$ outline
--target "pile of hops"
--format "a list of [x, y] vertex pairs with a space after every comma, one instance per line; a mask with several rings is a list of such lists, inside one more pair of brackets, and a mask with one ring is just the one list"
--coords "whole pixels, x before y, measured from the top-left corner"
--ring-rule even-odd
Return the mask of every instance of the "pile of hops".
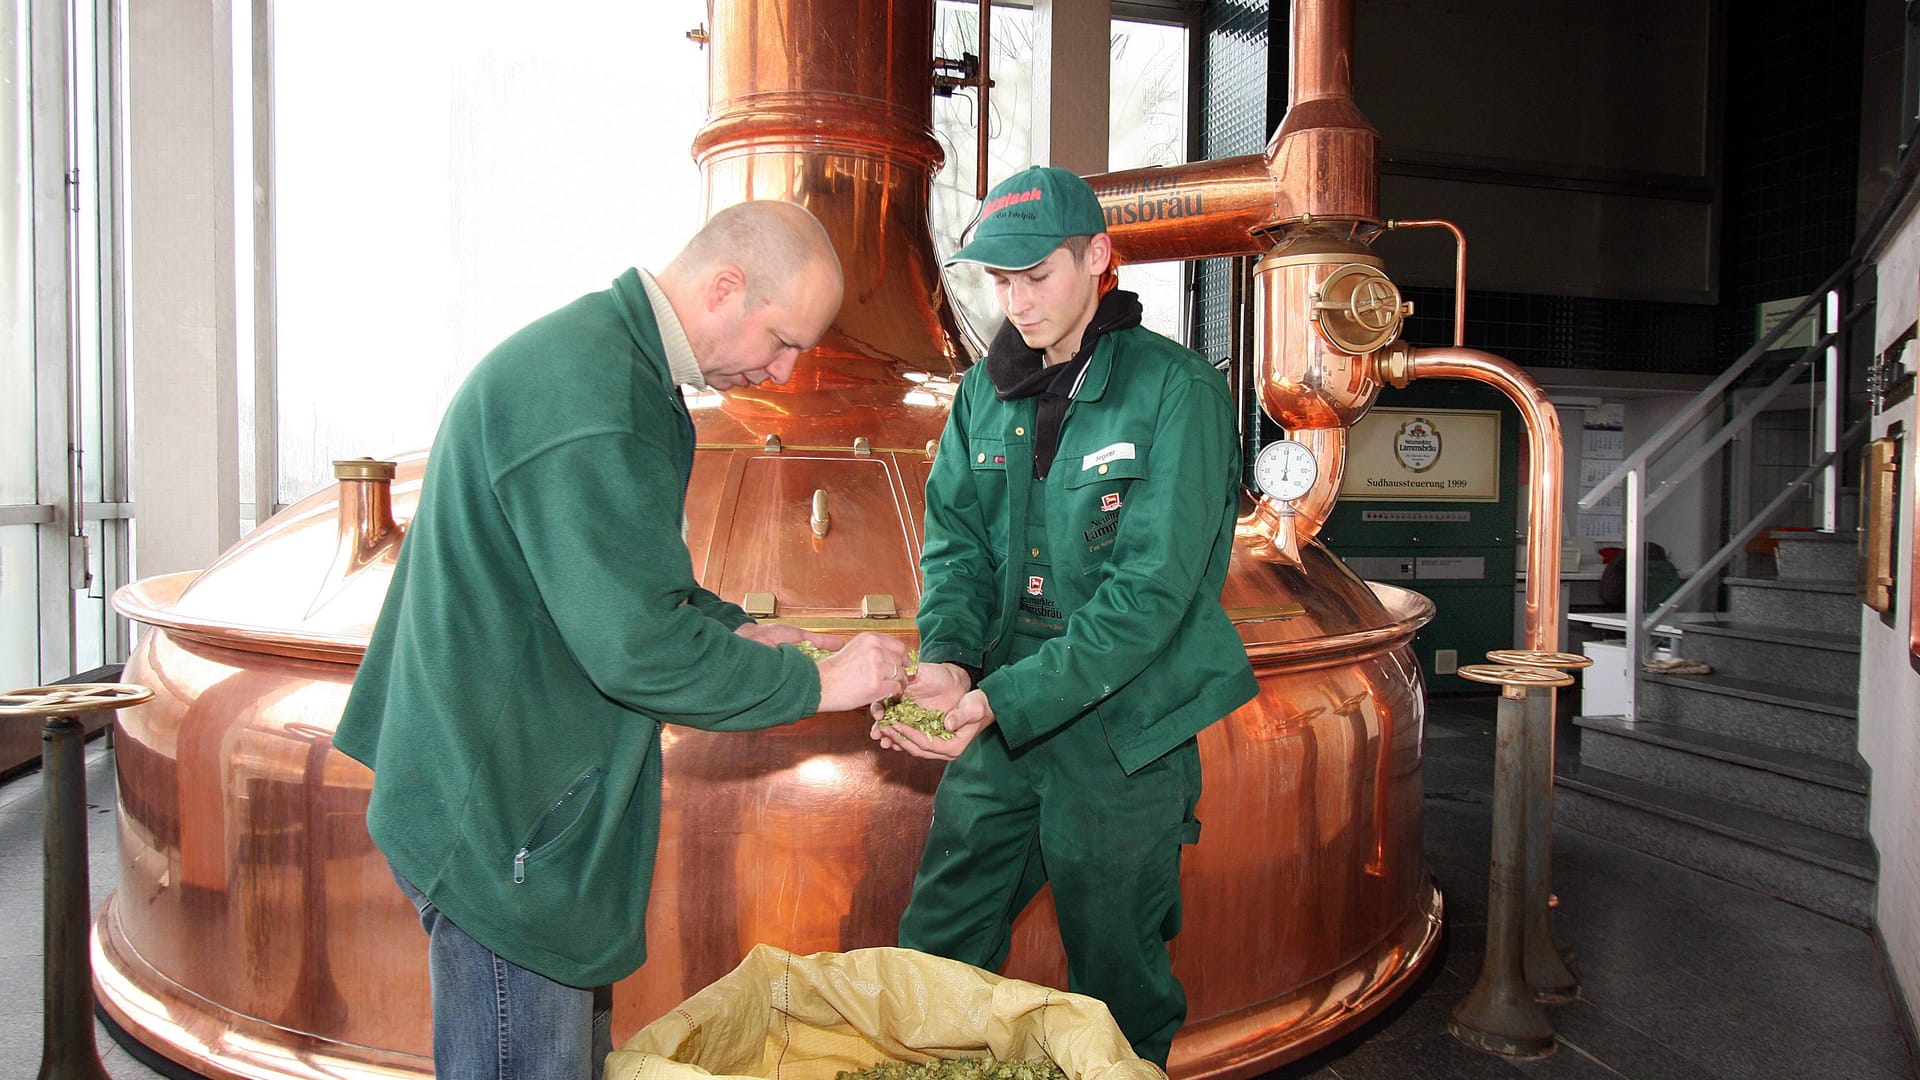
[[[890, 726], [903, 725], [914, 729], [930, 737], [940, 739], [953, 739], [955, 734], [944, 726], [945, 713], [929, 709], [902, 696], [887, 702], [883, 709], [882, 724]], [[919, 665], [918, 653], [916, 649], [909, 653], [906, 674], [910, 676], [916, 673]], [[949, 1080], [962, 1080], [957, 1076]], [[988, 1080], [983, 1077], [976, 1080]]]
[[990, 1058], [958, 1058], [938, 1060], [922, 1064], [887, 1061], [858, 1072], [841, 1071], [835, 1080], [1067, 1080], [1067, 1074], [1054, 1061], [1000, 1062]]
[[[945, 713], [929, 709], [904, 697], [891, 699], [885, 703], [881, 723], [888, 726], [903, 725], [917, 730], [930, 737], [940, 739], [953, 739], [955, 734], [944, 726]], [[803, 640], [795, 645], [799, 650], [817, 663], [830, 655], [828, 651]], [[918, 669], [918, 650], [909, 653], [906, 675], [912, 676]], [[1003, 1078], [980, 1078], [980, 1080], [1003, 1080]], [[905, 1080], [905, 1078], [883, 1078], [883, 1080]], [[963, 1080], [975, 1080], [969, 1076]]]

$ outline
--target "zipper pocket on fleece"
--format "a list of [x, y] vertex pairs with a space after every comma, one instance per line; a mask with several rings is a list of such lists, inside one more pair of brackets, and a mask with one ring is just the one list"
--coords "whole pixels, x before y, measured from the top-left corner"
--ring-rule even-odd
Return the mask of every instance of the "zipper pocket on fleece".
[[603, 770], [598, 765], [583, 773], [540, 817], [513, 857], [513, 883], [520, 884], [525, 882], [525, 863], [529, 857], [559, 841], [579, 823], [599, 787]]

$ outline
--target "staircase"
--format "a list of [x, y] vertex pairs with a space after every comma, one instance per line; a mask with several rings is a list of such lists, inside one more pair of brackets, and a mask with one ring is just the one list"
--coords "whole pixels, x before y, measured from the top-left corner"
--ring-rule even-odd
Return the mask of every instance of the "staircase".
[[1557, 822], [1740, 884], [1864, 928], [1872, 912], [1877, 859], [1866, 837], [1868, 773], [1856, 750], [1860, 607], [1854, 593], [1856, 542], [1851, 533], [1780, 534], [1776, 578], [1726, 578], [1728, 611], [1710, 622], [1687, 622], [1677, 653], [1712, 666], [1708, 675], [1641, 674], [1638, 718], [1577, 716], [1578, 753], [1564, 755], [1556, 777]]

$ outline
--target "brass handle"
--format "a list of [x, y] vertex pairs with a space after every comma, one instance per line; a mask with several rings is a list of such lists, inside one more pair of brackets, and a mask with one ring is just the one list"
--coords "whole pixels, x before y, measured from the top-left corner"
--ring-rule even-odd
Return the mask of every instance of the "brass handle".
[[810, 522], [813, 533], [818, 537], [825, 537], [830, 527], [828, 508], [828, 496], [824, 489], [818, 489], [813, 493], [812, 504], [812, 512]]

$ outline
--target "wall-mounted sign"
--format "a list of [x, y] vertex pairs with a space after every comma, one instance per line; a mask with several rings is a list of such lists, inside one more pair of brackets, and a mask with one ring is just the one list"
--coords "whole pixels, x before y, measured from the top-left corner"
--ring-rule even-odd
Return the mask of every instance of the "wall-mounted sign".
[[1341, 486], [1341, 497], [1361, 501], [1442, 501], [1493, 502], [1499, 500], [1500, 413], [1491, 410], [1416, 409], [1373, 408], [1350, 432], [1347, 463]]

